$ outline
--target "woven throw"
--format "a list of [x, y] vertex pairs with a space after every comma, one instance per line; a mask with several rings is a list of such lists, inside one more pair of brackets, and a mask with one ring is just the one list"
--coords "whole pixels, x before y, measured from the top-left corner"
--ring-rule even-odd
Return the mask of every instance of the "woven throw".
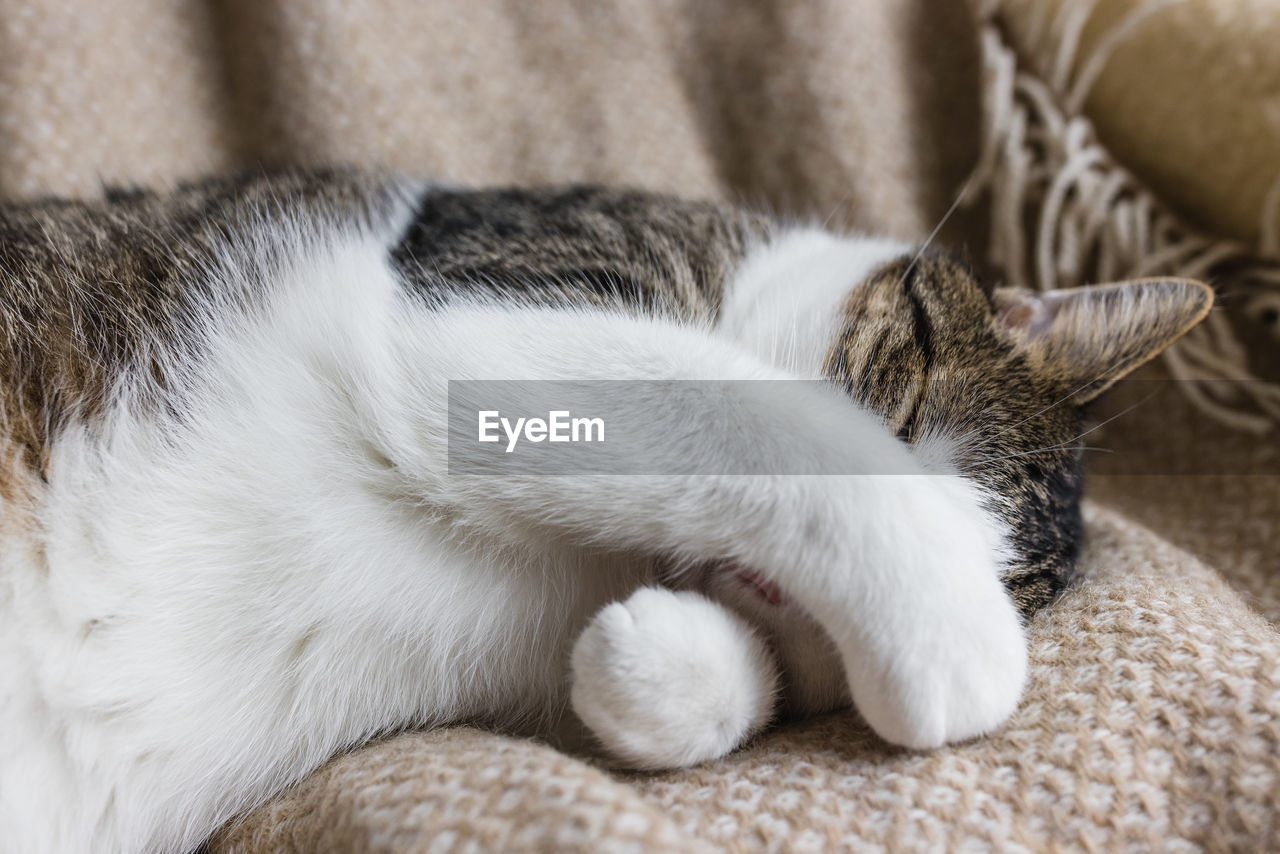
[[1134, 851], [1264, 851], [1280, 838], [1280, 633], [1245, 605], [1219, 575], [1194, 558], [1113, 512], [1090, 506], [1083, 581], [1031, 625], [1032, 676], [1025, 701], [1009, 724], [991, 737], [925, 754], [887, 748], [847, 713], [782, 727], [724, 760], [690, 770], [659, 775], [613, 775], [534, 743], [463, 729], [401, 735], [333, 761], [304, 783], [220, 833], [210, 848], [215, 852], [399, 851], [404, 852], [531, 851], [727, 851], [756, 852], [1034, 850]]

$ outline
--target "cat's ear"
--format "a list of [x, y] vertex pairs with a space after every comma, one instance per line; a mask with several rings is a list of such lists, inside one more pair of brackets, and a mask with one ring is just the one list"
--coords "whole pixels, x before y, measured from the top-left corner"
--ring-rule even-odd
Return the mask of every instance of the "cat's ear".
[[997, 288], [993, 295], [999, 331], [1040, 370], [1060, 375], [1076, 392], [1072, 395], [1078, 403], [1088, 402], [1126, 374], [1160, 352], [1204, 318], [1214, 302], [1213, 289], [1193, 280], [1151, 279], [1044, 292], [1013, 288]]

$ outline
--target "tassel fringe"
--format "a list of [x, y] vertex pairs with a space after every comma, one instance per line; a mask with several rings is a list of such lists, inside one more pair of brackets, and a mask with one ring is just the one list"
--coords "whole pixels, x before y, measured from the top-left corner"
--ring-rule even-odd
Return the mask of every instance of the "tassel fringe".
[[[1263, 214], [1262, 237], [1257, 247], [1209, 237], [1185, 225], [1104, 149], [1083, 109], [1086, 97], [1112, 53], [1152, 15], [1179, 0], [1153, 0], [1133, 8], [1086, 56], [1078, 56], [1082, 32], [1095, 4], [1092, 0], [1064, 1], [1050, 18], [1041, 4], [1029, 38], [1031, 62], [1020, 58], [1005, 38], [998, 0], [978, 0], [984, 83], [982, 154], [960, 202], [968, 207], [985, 198], [991, 205], [991, 240], [988, 260], [1008, 282], [1044, 290], [1123, 279], [1166, 275], [1208, 280], [1228, 302], [1243, 305], [1244, 314], [1280, 333], [1280, 180], [1269, 194]], [[1170, 373], [1197, 407], [1221, 422], [1260, 435], [1280, 425], [1280, 385], [1260, 380], [1250, 370], [1249, 357], [1227, 312], [1216, 311], [1162, 356]]]

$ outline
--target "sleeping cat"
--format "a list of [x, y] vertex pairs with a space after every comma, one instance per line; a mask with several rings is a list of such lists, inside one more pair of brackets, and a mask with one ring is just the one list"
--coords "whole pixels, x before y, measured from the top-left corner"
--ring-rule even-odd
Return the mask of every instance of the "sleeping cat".
[[[4, 851], [182, 851], [344, 748], [393, 729], [468, 721], [544, 736], [578, 720], [617, 762], [644, 769], [681, 766], [724, 755], [774, 718], [852, 705], [880, 736], [924, 749], [990, 732], [1015, 709], [1027, 670], [1023, 623], [1067, 582], [1080, 540], [1080, 406], [1184, 332], [1208, 312], [1212, 292], [1190, 281], [1156, 280], [1042, 295], [987, 285], [943, 252], [783, 223], [715, 204], [602, 188], [463, 191], [334, 168], [209, 181], [161, 195], [115, 191], [99, 202], [48, 201], [0, 207], [0, 844]], [[448, 465], [446, 420], [449, 380], [634, 380], [654, 438], [653, 474], [489, 477]], [[691, 429], [689, 411], [719, 412], [735, 429]], [[803, 380], [762, 395], [738, 380]], [[772, 467], [759, 473], [728, 473], [745, 462]]]

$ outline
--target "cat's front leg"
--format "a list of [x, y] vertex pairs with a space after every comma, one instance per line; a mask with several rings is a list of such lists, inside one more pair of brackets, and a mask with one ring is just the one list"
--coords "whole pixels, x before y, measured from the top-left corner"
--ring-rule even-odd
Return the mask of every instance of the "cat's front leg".
[[778, 684], [777, 666], [763, 640], [742, 618], [699, 593], [644, 586], [623, 601], [605, 606], [589, 623], [573, 648], [573, 709], [609, 753], [634, 769], [680, 768], [725, 755], [763, 728], [773, 714]]
[[441, 316], [441, 339], [465, 344], [439, 373], [456, 378], [484, 378], [500, 370], [534, 379], [710, 380], [679, 384], [638, 383], [618, 405], [642, 413], [646, 426], [629, 452], [665, 474], [544, 476], [532, 471], [447, 468], [430, 459], [417, 464], [413, 450], [389, 451], [398, 471], [416, 475], [430, 502], [447, 508], [456, 525], [492, 532], [522, 526], [613, 548], [670, 554], [693, 560], [732, 559], [763, 576], [818, 621], [838, 648], [855, 705], [878, 733], [894, 743], [926, 748], [979, 735], [999, 725], [1016, 708], [1026, 673], [1025, 641], [1017, 611], [1000, 581], [1002, 542], [978, 490], [962, 477], [932, 474], [879, 421], [828, 385], [787, 382], [757, 383], [741, 381], [789, 379], [736, 347], [686, 328], [639, 318], [469, 308]]
[[860, 543], [836, 544], [856, 581], [832, 584], [833, 575], [820, 574], [798, 585], [797, 596], [828, 632], [841, 653], [850, 692], [860, 713], [884, 739], [907, 747], [930, 748], [984, 734], [1001, 724], [1017, 707], [1027, 673], [1026, 642], [1021, 620], [998, 575], [1004, 544], [977, 488], [960, 476], [920, 474], [869, 478], [842, 493], [856, 493], [872, 488], [874, 495], [855, 496], [847, 511], [860, 504], [870, 534]]

